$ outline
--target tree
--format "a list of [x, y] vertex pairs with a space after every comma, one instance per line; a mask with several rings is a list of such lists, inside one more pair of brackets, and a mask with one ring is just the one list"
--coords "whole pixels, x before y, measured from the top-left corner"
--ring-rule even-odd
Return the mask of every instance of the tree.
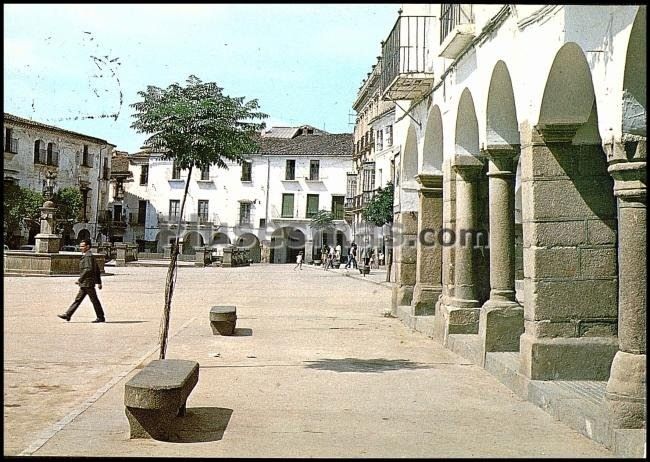
[[79, 213], [83, 204], [81, 192], [77, 188], [71, 187], [67, 187], [61, 189], [54, 194], [53, 202], [54, 202], [57, 208], [56, 215], [57, 225], [57, 229], [61, 231], [67, 240], [74, 223], [78, 221]]
[[334, 217], [332, 212], [325, 210], [319, 210], [312, 218], [310, 223], [311, 229], [322, 230], [331, 230], [335, 229], [335, 224], [333, 223]]
[[[393, 214], [394, 188], [392, 182], [388, 182], [385, 188], [379, 188], [375, 195], [366, 205], [362, 210], [362, 216], [365, 220], [374, 224], [379, 227], [393, 223]], [[392, 264], [392, 245], [388, 247], [387, 256], [387, 269], [386, 282], [390, 281], [390, 276]], [[389, 227], [390, 233], [388, 241], [392, 243], [392, 227]]]
[[185, 86], [175, 83], [164, 89], [149, 85], [146, 90], [137, 93], [143, 100], [133, 104], [135, 122], [130, 126], [138, 132], [152, 135], [144, 143], [146, 147], [163, 153], [164, 159], [173, 159], [178, 167], [189, 170], [182, 199], [176, 235], [172, 249], [165, 290], [165, 303], [161, 325], [160, 344], [160, 359], [165, 359], [169, 322], [179, 247], [179, 233], [191, 175], [193, 168], [207, 168], [212, 165], [222, 168], [227, 168], [226, 160], [242, 162], [244, 154], [256, 152], [257, 148], [254, 136], [266, 126], [261, 120], [268, 116], [259, 111], [258, 101], [254, 99], [244, 102], [244, 97], [230, 97], [223, 94], [223, 89], [213, 82], [202, 82], [197, 76], [189, 75]]
[[38, 231], [40, 224], [40, 209], [44, 203], [44, 199], [42, 194], [27, 188], [23, 188], [15, 184], [9, 183], [5, 183], [3, 187], [4, 203], [3, 223], [5, 238], [5, 242], [8, 242], [13, 235], [20, 232], [21, 228], [26, 228], [32, 231]]

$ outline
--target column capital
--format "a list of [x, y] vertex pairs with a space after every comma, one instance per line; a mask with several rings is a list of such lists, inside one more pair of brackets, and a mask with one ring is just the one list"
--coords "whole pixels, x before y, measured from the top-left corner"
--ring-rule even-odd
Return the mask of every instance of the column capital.
[[607, 141], [603, 141], [603, 149], [607, 156], [607, 160], [610, 165], [621, 162], [634, 161], [646, 161], [646, 138], [641, 136], [626, 134], [619, 139], [614, 139], [613, 137]]
[[509, 158], [512, 159], [520, 154], [520, 144], [491, 144], [493, 145], [488, 145], [481, 150], [484, 155], [489, 159]]
[[583, 124], [569, 123], [543, 123], [535, 126], [533, 134], [533, 143], [537, 143], [542, 142], [546, 144], [553, 143], [570, 143], [578, 130]]
[[620, 199], [632, 201], [641, 201], [645, 202], [646, 194], [646, 162], [620, 162], [612, 164], [608, 167], [608, 171], [615, 181], [614, 190], [614, 195]]
[[420, 189], [433, 188], [442, 188], [443, 180], [443, 175], [440, 173], [420, 173], [415, 176], [416, 181], [421, 185]]
[[471, 179], [480, 173], [483, 167], [483, 163], [481, 159], [471, 155], [465, 155], [455, 154], [452, 165], [453, 170], [455, 171], [466, 179]]

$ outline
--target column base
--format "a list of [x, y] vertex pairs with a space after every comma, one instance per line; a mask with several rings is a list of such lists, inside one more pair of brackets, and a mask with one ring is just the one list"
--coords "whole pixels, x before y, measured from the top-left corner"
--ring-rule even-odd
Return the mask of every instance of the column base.
[[616, 337], [540, 338], [524, 333], [520, 338], [520, 373], [531, 380], [598, 380], [603, 381], [608, 379], [613, 358], [618, 350], [618, 341]]
[[436, 310], [435, 310], [438, 299], [442, 292], [442, 286], [437, 286], [420, 284], [416, 284], [414, 287], [412, 301], [413, 315], [418, 316], [431, 316], [435, 315]]
[[612, 427], [616, 429], [635, 429], [646, 428], [646, 355], [634, 354], [618, 351], [615, 356], [611, 368], [611, 372], [606, 389], [605, 400]]
[[488, 300], [481, 309], [479, 323], [479, 334], [484, 352], [515, 352], [519, 351], [520, 341], [520, 337], [524, 332], [524, 315], [522, 306], [513, 301]]
[[397, 313], [396, 312], [397, 306], [407, 305], [411, 305], [413, 294], [414, 286], [406, 285], [402, 285], [394, 284], [392, 290], [392, 297], [391, 301], [393, 314]]
[[434, 326], [434, 337], [441, 341], [444, 346], [447, 346], [447, 339], [450, 334], [478, 334], [480, 308], [477, 300], [465, 300], [453, 298], [447, 299], [441, 298], [441, 301], [436, 308], [436, 320]]

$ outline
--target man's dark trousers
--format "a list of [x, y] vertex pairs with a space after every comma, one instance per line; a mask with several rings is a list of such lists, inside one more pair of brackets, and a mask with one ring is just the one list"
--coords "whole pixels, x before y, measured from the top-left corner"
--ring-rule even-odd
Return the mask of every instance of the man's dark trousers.
[[104, 319], [105, 317], [102, 307], [97, 295], [95, 287], [80, 287], [77, 295], [75, 299], [71, 305], [66, 312], [67, 318], [71, 318], [74, 313], [82, 302], [86, 295], [88, 295], [93, 305], [96, 315], [97, 319]]

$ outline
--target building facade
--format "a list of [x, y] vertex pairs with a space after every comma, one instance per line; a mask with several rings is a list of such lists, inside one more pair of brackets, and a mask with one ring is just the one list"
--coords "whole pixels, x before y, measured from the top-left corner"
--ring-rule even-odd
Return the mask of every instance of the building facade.
[[[183, 253], [194, 254], [194, 247], [207, 246], [220, 250], [225, 244], [248, 248], [254, 262], [293, 263], [299, 251], [303, 250], [306, 262], [319, 258], [323, 241], [340, 243], [343, 247], [350, 242], [350, 229], [344, 219], [344, 202], [346, 190], [346, 172], [349, 166], [352, 140], [351, 134], [332, 134], [307, 126], [297, 127], [273, 127], [262, 133], [258, 140], [259, 152], [247, 156], [241, 166], [234, 162], [227, 163], [228, 169], [211, 168], [192, 172], [179, 235]], [[121, 179], [115, 179], [115, 190], [124, 190], [115, 196], [112, 204], [114, 216], [119, 214], [126, 225], [122, 240], [138, 243], [142, 251], [164, 252], [164, 248], [175, 238], [188, 171], [176, 168], [173, 161], [164, 159], [161, 153], [143, 151], [128, 156], [128, 173]], [[312, 216], [320, 210], [332, 211], [336, 230], [323, 233], [311, 227]]]
[[382, 99], [395, 102], [394, 142], [401, 147], [395, 159], [396, 171], [393, 312], [411, 326], [430, 316], [434, 338], [451, 348], [458, 335], [475, 345], [476, 361], [484, 366], [492, 353], [510, 353], [520, 384], [532, 380], [585, 380], [606, 383], [605, 401], [613, 428], [645, 428], [646, 318], [646, 56], [646, 7], [634, 5], [590, 5], [420, 4], [403, 6], [393, 29], [382, 46], [380, 92]]
[[385, 239], [388, 235], [383, 227], [378, 227], [364, 219], [362, 212], [365, 206], [372, 200], [379, 188], [383, 188], [390, 182], [394, 182], [395, 169], [394, 160], [399, 153], [399, 146], [393, 143], [393, 126], [395, 119], [395, 101], [381, 99], [381, 80], [382, 60], [379, 56], [377, 62], [362, 83], [353, 106], [356, 116], [354, 131], [354, 143], [352, 157], [352, 168], [348, 175], [348, 182], [346, 202], [346, 208], [351, 224], [354, 241], [364, 246], [369, 245], [378, 253], [385, 253]]
[[[107, 207], [112, 154], [115, 146], [105, 140], [59, 128], [6, 113], [4, 113], [4, 150], [3, 179], [5, 183], [13, 183], [39, 192], [43, 191], [45, 177], [48, 173], [56, 175], [56, 183], [55, 190], [68, 187], [78, 188], [81, 192], [83, 204], [78, 220], [73, 226], [73, 236], [65, 236], [66, 239], [96, 238], [100, 232], [99, 217]], [[25, 232], [19, 238], [8, 237], [6, 241], [20, 244], [32, 243], [34, 237]]]

